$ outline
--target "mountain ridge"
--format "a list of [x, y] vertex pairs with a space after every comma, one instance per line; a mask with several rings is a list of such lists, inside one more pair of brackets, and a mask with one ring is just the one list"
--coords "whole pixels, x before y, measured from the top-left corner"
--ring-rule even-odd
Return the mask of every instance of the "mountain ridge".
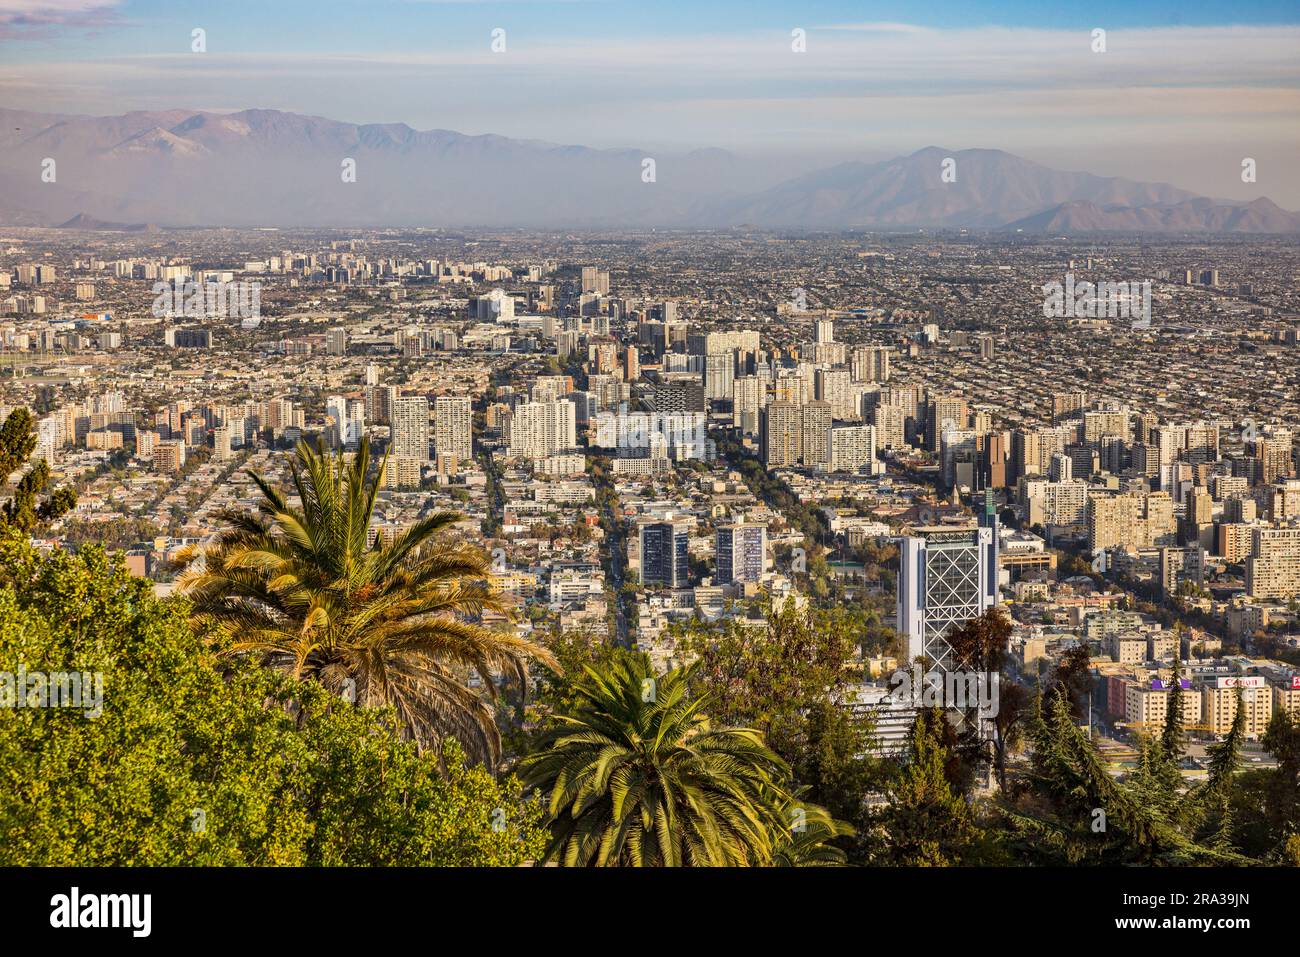
[[[21, 200], [0, 207], [0, 222], [37, 219], [58, 226], [78, 216], [105, 223], [156, 223], [167, 227], [232, 226], [672, 227], [723, 228], [742, 226], [804, 230], [966, 228], [1071, 234], [1106, 231], [1268, 234], [1300, 232], [1300, 216], [1262, 197], [1246, 202], [1211, 199], [1174, 186], [1053, 168], [1001, 150], [924, 147], [908, 155], [872, 162], [854, 160], [792, 173], [712, 146], [673, 154], [627, 147], [601, 148], [439, 129], [417, 130], [404, 123], [354, 124], [306, 114], [257, 108], [228, 113], [193, 110], [134, 111], [109, 118], [0, 109], [0, 191]], [[55, 183], [42, 182], [39, 172], [51, 157], [58, 164]], [[355, 163], [355, 182], [343, 176], [347, 159]]]

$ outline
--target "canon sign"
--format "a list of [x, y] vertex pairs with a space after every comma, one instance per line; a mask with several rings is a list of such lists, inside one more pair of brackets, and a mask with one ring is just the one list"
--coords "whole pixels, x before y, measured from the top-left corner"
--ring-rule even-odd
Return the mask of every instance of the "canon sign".
[[1222, 688], [1242, 687], [1243, 688], [1255, 688], [1264, 687], [1265, 683], [1265, 679], [1261, 676], [1226, 676], [1217, 678], [1217, 687]]

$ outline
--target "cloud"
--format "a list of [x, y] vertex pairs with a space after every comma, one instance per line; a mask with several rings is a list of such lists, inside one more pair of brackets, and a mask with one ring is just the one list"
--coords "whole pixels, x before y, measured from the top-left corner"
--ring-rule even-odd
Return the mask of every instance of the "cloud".
[[818, 27], [817, 29], [831, 31], [894, 33], [904, 33], [917, 34], [931, 32], [928, 28], [918, 25], [895, 22], [862, 22], [864, 23], [835, 24]]
[[0, 39], [42, 39], [64, 33], [69, 29], [95, 29], [118, 22], [118, 8], [122, 0], [0, 0]]

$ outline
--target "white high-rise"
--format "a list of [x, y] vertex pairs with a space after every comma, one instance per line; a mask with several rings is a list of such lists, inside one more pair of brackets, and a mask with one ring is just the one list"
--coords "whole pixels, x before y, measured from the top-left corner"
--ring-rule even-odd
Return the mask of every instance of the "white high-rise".
[[417, 460], [423, 462], [429, 459], [428, 421], [429, 415], [429, 403], [425, 396], [398, 397], [393, 401], [390, 415], [392, 439], [392, 457]]
[[515, 408], [507, 423], [508, 455], [541, 458], [567, 451], [576, 447], [576, 406], [565, 399], [551, 402], [526, 402]]
[[434, 440], [436, 454], [440, 456], [450, 456], [460, 461], [469, 460], [472, 456], [472, 404], [469, 396], [438, 396], [435, 401], [435, 427]]

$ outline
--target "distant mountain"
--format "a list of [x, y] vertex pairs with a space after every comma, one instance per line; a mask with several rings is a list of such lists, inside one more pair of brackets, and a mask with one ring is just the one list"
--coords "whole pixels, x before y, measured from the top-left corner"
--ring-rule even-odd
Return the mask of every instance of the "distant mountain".
[[80, 213], [64, 223], [59, 224], [57, 228], [66, 229], [98, 231], [159, 232], [158, 226], [151, 224], [127, 224], [107, 222]]
[[[601, 149], [440, 130], [419, 131], [400, 123], [359, 125], [281, 111], [256, 109], [229, 114], [176, 110], [93, 117], [0, 109], [0, 197], [21, 197], [11, 205], [0, 199], [0, 221], [14, 225], [79, 223], [66, 228], [134, 228], [112, 224], [155, 223], [167, 226], [341, 226], [697, 227], [736, 226], [814, 229], [944, 227], [1003, 228], [1067, 232], [1102, 230], [1298, 232], [1297, 217], [1264, 199], [1240, 204], [1204, 199], [1176, 187], [1055, 170], [1001, 151], [928, 149], [880, 163], [847, 163], [797, 175], [714, 148], [673, 155], [636, 149]], [[46, 158], [56, 160], [56, 181], [43, 182], [39, 173]], [[944, 160], [954, 160], [955, 182], [942, 180]], [[343, 181], [344, 161], [355, 162], [355, 182]]]
[[1129, 207], [1118, 205], [1101, 206], [1090, 202], [1064, 203], [1007, 225], [1007, 229], [1058, 234], [1089, 232], [1209, 232], [1214, 233], [1283, 234], [1300, 232], [1300, 215], [1283, 210], [1265, 197], [1243, 204], [1230, 204], [1202, 198], [1193, 198], [1179, 203]]
[[[1151, 184], [1084, 173], [1058, 171], [1002, 151], [977, 149], [955, 151], [929, 146], [910, 155], [875, 164], [847, 163], [800, 177], [738, 202], [725, 211], [727, 218], [816, 228], [865, 226], [924, 227], [996, 227], [1072, 200], [1131, 206], [1177, 202], [1194, 198], [1194, 194], [1163, 184]], [[945, 161], [951, 160], [951, 181], [943, 181]]]

